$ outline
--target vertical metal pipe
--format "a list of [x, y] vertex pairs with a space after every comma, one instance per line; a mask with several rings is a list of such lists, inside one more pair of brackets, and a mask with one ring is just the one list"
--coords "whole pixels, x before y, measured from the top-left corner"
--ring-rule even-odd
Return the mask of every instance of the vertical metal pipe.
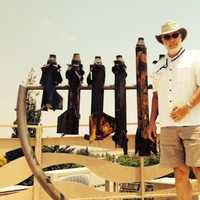
[[62, 136], [66, 134], [70, 134], [77, 135], [79, 134], [79, 128], [80, 112], [79, 114], [80, 108], [80, 89], [83, 79], [84, 72], [83, 67], [82, 63], [81, 65], [80, 54], [75, 53], [77, 54], [74, 54], [72, 59], [71, 64], [68, 65], [68, 68], [65, 75], [68, 80], [69, 85], [68, 98], [68, 106], [67, 110], [58, 117], [57, 130], [58, 133], [62, 133]]
[[[41, 161], [42, 147], [42, 143], [41, 145], [42, 139], [42, 129], [41, 125], [38, 125], [36, 130], [35, 145], [35, 154], [39, 164], [41, 165]], [[34, 197], [33, 195], [34, 200], [36, 200], [40, 199], [40, 194], [41, 188], [39, 182], [38, 182], [36, 177], [34, 177], [34, 188], [33, 193]]]
[[136, 152], [139, 152], [140, 157], [141, 156], [150, 155], [150, 144], [148, 140], [147, 141], [146, 131], [145, 133], [147, 126], [148, 128], [149, 120], [148, 97], [148, 87], [147, 66], [147, 52], [145, 44], [143, 38], [139, 38], [137, 43], [136, 46], [136, 71], [137, 91], [137, 109], [138, 127], [136, 137]]
[[141, 177], [140, 184], [140, 189], [141, 199], [144, 200], [145, 190], [145, 186], [144, 173], [144, 169], [145, 171], [144, 166], [144, 157], [141, 156], [140, 159], [140, 168], [141, 172], [140, 170]]
[[115, 77], [115, 111], [116, 127], [115, 134], [113, 137], [113, 139], [117, 145], [119, 145], [122, 149], [123, 147], [124, 154], [126, 155], [128, 154], [128, 150], [127, 127], [127, 122], [126, 103], [126, 79], [127, 75], [126, 70], [126, 66], [121, 55], [117, 55], [119, 56], [116, 56], [116, 60], [114, 61], [115, 65], [112, 68], [112, 72], [114, 73]]
[[91, 85], [92, 92], [91, 105], [91, 114], [96, 113], [103, 113], [104, 97], [104, 92], [105, 74], [105, 66], [102, 64], [101, 57], [96, 55], [94, 64], [90, 65], [90, 70], [87, 80], [88, 85]]

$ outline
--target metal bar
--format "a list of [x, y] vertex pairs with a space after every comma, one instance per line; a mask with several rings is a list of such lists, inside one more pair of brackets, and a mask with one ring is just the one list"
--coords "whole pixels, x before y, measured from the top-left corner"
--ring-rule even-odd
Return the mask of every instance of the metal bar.
[[[29, 90], [43, 90], [43, 87], [41, 86], [27, 86], [26, 88]], [[68, 90], [69, 88], [69, 86], [67, 85], [63, 86], [57, 86], [56, 89], [59, 90]], [[106, 85], [108, 86], [104, 86], [104, 90], [113, 90], [115, 89], [114, 85]], [[125, 89], [129, 90], [133, 89], [137, 89], [137, 86], [135, 85], [130, 85], [125, 87], [127, 88]], [[79, 89], [84, 90], [91, 90], [91, 86], [81, 86], [81, 88]], [[150, 85], [152, 84], [148, 85], [148, 89], [152, 89], [152, 85]]]
[[[36, 136], [35, 149], [35, 154], [39, 164], [41, 164], [42, 148], [42, 127], [39, 125], [37, 128]], [[34, 175], [34, 182], [33, 199], [36, 200], [40, 199], [40, 194], [41, 188], [39, 182], [38, 182], [36, 177]]]
[[28, 164], [34, 175], [37, 179], [40, 184], [52, 199], [57, 200], [64, 200], [66, 199], [63, 194], [58, 191], [51, 182], [50, 180], [45, 174], [41, 168], [29, 142], [28, 134], [27, 133], [27, 129], [26, 108], [25, 101], [27, 94], [27, 88], [20, 86], [19, 89], [18, 93], [17, 108], [17, 119], [19, 135], [20, 140], [23, 151]]
[[[13, 128], [18, 126], [16, 125], [2, 124], [0, 124], [0, 128]], [[58, 126], [54, 125], [42, 125], [43, 128], [55, 128]], [[27, 125], [27, 128], [36, 128], [39, 126], [37, 125]], [[127, 123], [127, 125], [137, 125], [137, 123], [135, 122], [131, 122]], [[80, 124], [80, 127], [87, 127], [90, 125], [88, 124]], [[159, 124], [158, 121], [157, 124]]]
[[145, 171], [144, 166], [144, 158], [142, 155], [140, 158], [140, 166], [141, 174], [140, 172], [141, 176], [140, 189], [141, 199], [144, 200], [145, 192], [145, 186], [144, 173], [144, 169]]

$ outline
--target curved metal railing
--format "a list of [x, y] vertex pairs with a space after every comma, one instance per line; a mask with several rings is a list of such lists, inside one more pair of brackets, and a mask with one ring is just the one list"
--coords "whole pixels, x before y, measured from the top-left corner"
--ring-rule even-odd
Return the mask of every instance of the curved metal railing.
[[63, 200], [67, 199], [64, 195], [57, 190], [51, 182], [50, 180], [45, 174], [41, 168], [39, 163], [34, 153], [30, 144], [27, 132], [27, 128], [26, 111], [26, 107], [25, 103], [27, 92], [27, 88], [20, 85], [19, 88], [18, 92], [17, 107], [17, 119], [19, 136], [22, 148], [26, 159], [28, 164], [36, 178], [45, 191], [47, 192], [52, 199], [57, 200]]

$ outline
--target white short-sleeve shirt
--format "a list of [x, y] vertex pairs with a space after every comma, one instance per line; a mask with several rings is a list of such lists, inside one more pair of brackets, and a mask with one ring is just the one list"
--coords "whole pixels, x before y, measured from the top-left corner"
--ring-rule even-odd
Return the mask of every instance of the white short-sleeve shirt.
[[170, 115], [171, 112], [174, 107], [184, 105], [190, 100], [194, 93], [200, 85], [200, 51], [189, 50], [181, 49], [177, 56], [173, 58], [168, 57], [167, 55], [157, 62], [157, 63], [154, 67], [152, 75], [152, 80], [153, 90], [157, 91], [158, 95], [159, 119], [160, 125], [161, 127], [172, 126], [183, 126], [200, 125], [200, 105], [195, 106], [188, 115], [185, 116], [185, 118], [178, 122], [174, 122]]

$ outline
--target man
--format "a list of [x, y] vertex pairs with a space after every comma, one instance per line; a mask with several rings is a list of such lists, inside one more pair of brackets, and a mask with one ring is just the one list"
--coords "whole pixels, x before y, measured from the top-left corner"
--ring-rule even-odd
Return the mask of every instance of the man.
[[147, 130], [148, 136], [152, 141], [156, 141], [156, 120], [159, 111], [159, 120], [161, 129], [160, 134], [160, 143], [161, 147], [160, 160], [161, 165], [165, 167], [169, 167], [174, 169], [176, 184], [177, 196], [179, 200], [192, 200], [192, 188], [189, 179], [189, 168], [191, 166], [198, 180], [200, 181], [200, 54], [196, 51], [190, 51], [183, 48], [182, 43], [187, 35], [186, 29], [177, 25], [176, 22], [171, 21], [164, 24], [161, 28], [161, 34], [157, 35], [156, 36], [157, 41], [165, 47], [167, 51], [166, 55], [159, 60], [155, 66], [154, 72], [152, 76], [153, 80], [153, 89], [152, 107], [149, 126]]

